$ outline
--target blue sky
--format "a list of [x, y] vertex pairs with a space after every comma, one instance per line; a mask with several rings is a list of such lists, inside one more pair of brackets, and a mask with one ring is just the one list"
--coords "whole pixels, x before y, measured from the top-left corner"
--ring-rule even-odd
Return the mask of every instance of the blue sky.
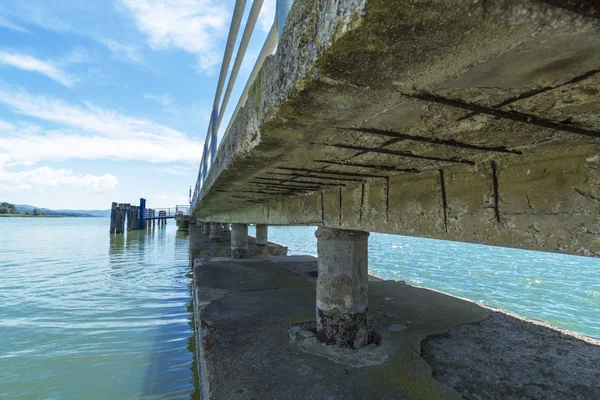
[[[164, 207], [187, 203], [188, 188], [195, 183], [234, 1], [190, 0], [3, 0], [0, 4], [0, 200], [49, 208], [107, 209], [112, 201], [136, 203], [140, 197], [146, 197], [150, 207]], [[265, 1], [221, 129], [226, 125], [274, 18], [274, 0]]]

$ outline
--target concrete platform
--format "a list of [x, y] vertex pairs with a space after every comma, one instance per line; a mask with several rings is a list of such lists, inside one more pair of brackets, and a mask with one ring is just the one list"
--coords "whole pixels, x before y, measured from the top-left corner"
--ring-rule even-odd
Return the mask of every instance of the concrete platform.
[[369, 310], [374, 326], [381, 336], [381, 345], [372, 347], [372, 351], [383, 351], [388, 357], [383, 364], [364, 367], [338, 357], [325, 346], [319, 355], [311, 351], [304, 340], [291, 340], [290, 326], [315, 320], [315, 285], [310, 280], [316, 276], [315, 258], [291, 256], [241, 260], [222, 258], [198, 260], [194, 263], [194, 290], [201, 392], [206, 399], [376, 399], [600, 399], [600, 385], [597, 367], [600, 363], [600, 342], [539, 323], [480, 306], [472, 302], [437, 292], [392, 281], [370, 281], [369, 286]]
[[[198, 258], [227, 257], [231, 257], [231, 232], [221, 232], [220, 239], [218, 242], [211, 242], [208, 235], [203, 235], [200, 228], [195, 224], [189, 224], [190, 236], [190, 259], [191, 263]], [[278, 243], [270, 242], [265, 246], [256, 246], [256, 237], [248, 236], [248, 244], [249, 256], [253, 257], [262, 256], [287, 256], [288, 247]]]

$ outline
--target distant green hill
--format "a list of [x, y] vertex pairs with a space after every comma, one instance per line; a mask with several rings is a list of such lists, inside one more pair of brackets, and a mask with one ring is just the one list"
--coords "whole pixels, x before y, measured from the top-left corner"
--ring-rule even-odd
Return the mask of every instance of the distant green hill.
[[43, 212], [47, 215], [59, 215], [67, 217], [110, 217], [110, 210], [52, 210], [44, 208], [27, 205], [15, 205], [16, 209], [21, 213], [30, 212], [35, 208]]

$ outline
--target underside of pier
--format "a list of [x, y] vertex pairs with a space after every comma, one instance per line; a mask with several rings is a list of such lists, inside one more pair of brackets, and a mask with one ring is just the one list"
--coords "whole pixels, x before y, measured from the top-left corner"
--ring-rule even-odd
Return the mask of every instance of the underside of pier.
[[202, 221], [280, 225], [319, 225], [334, 228], [381, 232], [585, 255], [600, 255], [600, 12], [595, 1], [515, 0], [295, 0], [276, 53], [266, 61], [230, 131], [222, 143], [193, 210], [194, 217]]

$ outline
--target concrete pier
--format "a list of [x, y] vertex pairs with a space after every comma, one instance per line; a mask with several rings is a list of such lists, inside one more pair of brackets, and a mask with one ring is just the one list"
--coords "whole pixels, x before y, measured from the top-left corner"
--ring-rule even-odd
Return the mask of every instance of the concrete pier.
[[[600, 387], [597, 383], [597, 366], [600, 361], [600, 341], [486, 307], [446, 294], [393, 281], [369, 280], [368, 294], [373, 327], [380, 336], [380, 341], [356, 350], [324, 345], [316, 339], [313, 326], [316, 292], [313, 279], [317, 272], [317, 260], [308, 256], [286, 256], [237, 260], [229, 258], [196, 259], [193, 267], [194, 281], [194, 304], [200, 386], [204, 399], [262, 399], [266, 400], [325, 399], [400, 399], [404, 400], [519, 399], [600, 398]], [[206, 247], [225, 247], [225, 243], [208, 243], [200, 238], [199, 243]]]
[[317, 238], [318, 266], [316, 318], [317, 326], [317, 337], [322, 342], [335, 345], [341, 347], [358, 349], [368, 344], [369, 334], [369, 326], [367, 317], [368, 301], [368, 232], [326, 228], [320, 227], [315, 234]]
[[257, 224], [256, 227], [256, 241], [258, 246], [265, 246], [268, 242], [268, 225], [264, 224]]
[[248, 224], [233, 224], [231, 232], [231, 257], [237, 259], [248, 258]]
[[201, 231], [203, 235], [209, 235], [210, 233], [210, 223], [208, 222], [204, 222], [202, 226]]
[[212, 222], [210, 224], [210, 233], [209, 235], [210, 241], [218, 242], [220, 241], [221, 231], [221, 224]]

